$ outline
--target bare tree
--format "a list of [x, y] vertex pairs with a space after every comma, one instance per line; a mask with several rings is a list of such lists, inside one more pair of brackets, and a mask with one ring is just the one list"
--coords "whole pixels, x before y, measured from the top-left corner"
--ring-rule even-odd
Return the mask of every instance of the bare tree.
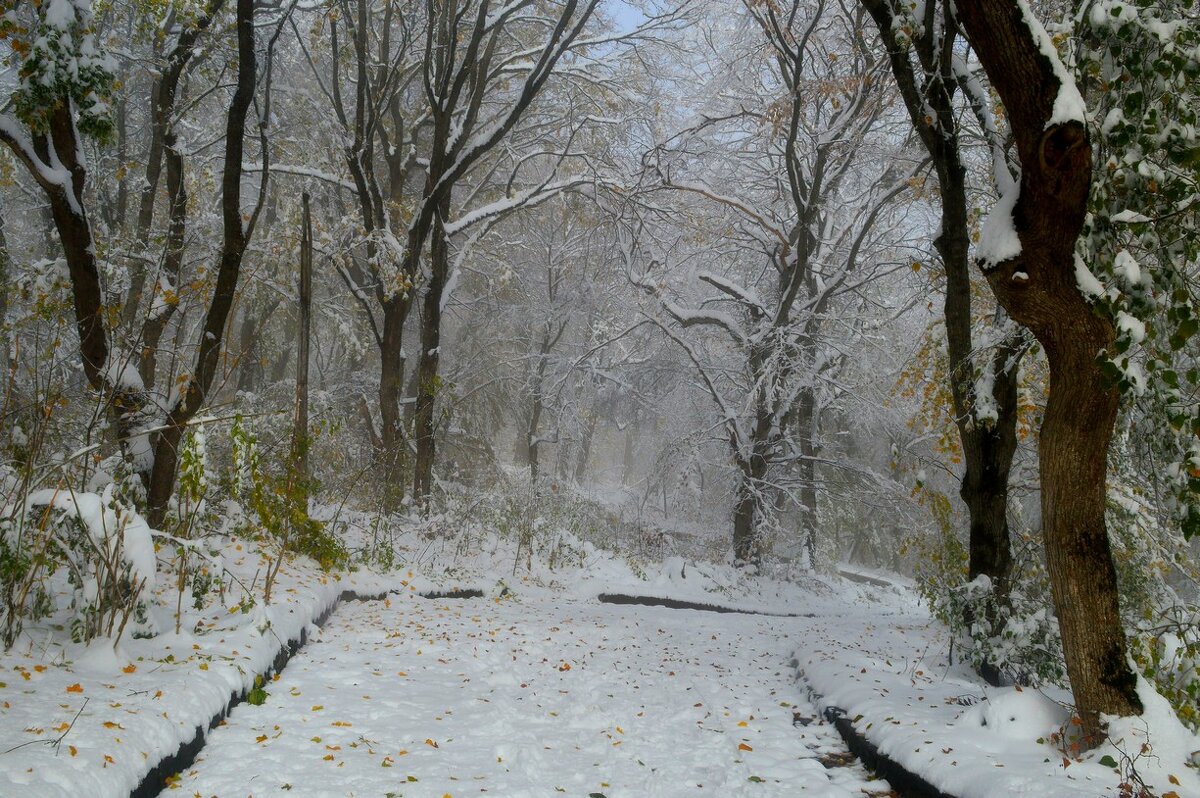
[[[914, 169], [878, 168], [878, 173], [864, 178], [868, 155], [887, 104], [878, 78], [882, 65], [856, 31], [862, 21], [819, 3], [811, 8], [800, 0], [781, 6], [746, 2], [745, 9], [768, 53], [764, 63], [781, 98], [765, 110], [705, 110], [701, 119], [659, 148], [651, 165], [659, 181], [651, 190], [689, 195], [724, 211], [763, 260], [738, 266], [729, 275], [701, 269], [696, 276], [710, 290], [687, 308], [669, 299], [661, 307], [680, 330], [662, 329], [684, 349], [720, 410], [738, 477], [733, 523], [734, 558], [753, 563], [761, 556], [760, 526], [782, 493], [799, 514], [802, 540], [810, 562], [816, 562], [817, 518], [816, 470], [822, 387], [828, 387], [841, 357], [826, 344], [826, 324], [837, 303], [861, 291], [879, 272], [870, 265], [890, 204], [907, 189]], [[698, 327], [716, 331], [745, 365], [737, 388], [731, 392], [697, 348], [680, 331]], [[730, 174], [698, 180], [688, 174], [707, 136], [738, 144]], [[634, 277], [651, 294], [660, 292], [656, 274]], [[742, 68], [755, 75], [760, 64]], [[757, 182], [746, 177], [763, 173]]]

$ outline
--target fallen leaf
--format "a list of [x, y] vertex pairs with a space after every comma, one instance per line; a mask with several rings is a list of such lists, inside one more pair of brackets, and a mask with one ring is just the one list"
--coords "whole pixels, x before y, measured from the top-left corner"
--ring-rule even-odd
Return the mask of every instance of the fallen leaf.
[[124, 673], [129, 674], [136, 672], [137, 668], [136, 664], [131, 663], [122, 669]]
[[66, 692], [71, 693], [82, 693], [83, 689], [80, 683], [76, 683], [71, 685], [66, 688]]
[[744, 751], [753, 751], [753, 748], [749, 745], [745, 743], [739, 743], [738, 749]]

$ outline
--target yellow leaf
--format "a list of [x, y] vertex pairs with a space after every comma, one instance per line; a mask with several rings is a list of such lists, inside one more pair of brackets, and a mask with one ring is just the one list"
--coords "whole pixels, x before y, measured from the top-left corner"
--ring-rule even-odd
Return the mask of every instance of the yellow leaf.
[[68, 745], [69, 752], [72, 757], [77, 756], [77, 748], [72, 745]]
[[753, 748], [749, 745], [745, 743], [739, 743], [738, 749], [744, 751], [753, 751]]
[[257, 743], [261, 743], [267, 740], [268, 739], [267, 735], [263, 734], [255, 738]]
[[311, 711], [319, 711], [323, 709], [323, 705], [314, 705], [311, 707]]
[[739, 727], [747, 727], [748, 725], [749, 724], [745, 721], [741, 721], [737, 723], [738, 728]]
[[425, 742], [426, 745], [436, 748], [440, 748], [439, 747], [438, 743], [431, 739], [426, 739]]

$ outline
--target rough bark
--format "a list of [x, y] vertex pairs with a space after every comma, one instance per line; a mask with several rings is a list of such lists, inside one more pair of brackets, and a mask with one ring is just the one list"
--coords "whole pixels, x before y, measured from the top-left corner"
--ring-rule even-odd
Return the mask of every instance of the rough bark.
[[1046, 351], [1050, 369], [1050, 390], [1039, 444], [1043, 532], [1054, 603], [1059, 621], [1067, 670], [1082, 726], [1084, 745], [1096, 745], [1104, 736], [1100, 715], [1138, 715], [1144, 709], [1135, 691], [1136, 679], [1127, 663], [1125, 635], [1119, 618], [1117, 583], [1105, 524], [1107, 452], [1119, 403], [1119, 391], [1102, 373], [1098, 359], [1116, 338], [1112, 321], [1093, 311], [1075, 284], [1074, 247], [1085, 217], [1093, 158], [1086, 126], [1074, 121], [1050, 123], [1061, 84], [1050, 60], [1040, 51], [1019, 5], [1001, 0], [979, 0], [957, 6], [968, 38], [1006, 109], [1023, 173], [1013, 218], [1022, 253], [986, 272], [990, 286], [1009, 314], [1032, 331]]
[[[414, 413], [414, 435], [416, 442], [416, 456], [414, 466], [413, 496], [419, 500], [426, 500], [432, 488], [432, 475], [436, 452], [435, 402], [440, 391], [438, 372], [440, 359], [442, 306], [443, 295], [449, 271], [449, 241], [442, 224], [443, 215], [439, 214], [435, 219], [430, 248], [430, 276], [424, 297], [421, 321], [421, 349], [417, 371], [417, 389]], [[447, 214], [449, 204], [447, 199], [443, 205]], [[536, 449], [531, 449], [531, 456], [536, 457]], [[531, 464], [531, 468], [536, 468], [536, 458]]]

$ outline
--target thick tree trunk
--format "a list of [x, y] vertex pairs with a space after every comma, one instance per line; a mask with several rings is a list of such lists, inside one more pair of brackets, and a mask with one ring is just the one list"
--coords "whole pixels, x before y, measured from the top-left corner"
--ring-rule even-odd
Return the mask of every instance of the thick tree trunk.
[[1100, 715], [1140, 715], [1143, 709], [1127, 658], [1125, 637], [1118, 612], [1118, 589], [1105, 522], [1107, 453], [1119, 403], [1118, 390], [1103, 376], [1098, 361], [1116, 338], [1113, 323], [1090, 307], [1077, 286], [1074, 249], [1086, 212], [1093, 157], [1086, 127], [1080, 121], [1055, 119], [1065, 86], [1035, 39], [1039, 23], [1026, 18], [1026, 7], [1003, 0], [977, 0], [957, 7], [970, 41], [1006, 108], [1022, 168], [1020, 192], [1011, 216], [1021, 247], [1020, 254], [992, 266], [986, 275], [995, 294], [1013, 318], [1029, 327], [1044, 347], [1050, 366], [1050, 391], [1039, 444], [1044, 542], [1068, 673], [1081, 722], [1084, 745], [1096, 745], [1104, 738]]
[[817, 537], [818, 533], [817, 514], [816, 464], [817, 450], [814, 425], [816, 397], [812, 390], [803, 390], [798, 398], [796, 412], [796, 426], [800, 458], [796, 465], [799, 484], [797, 490], [799, 504], [798, 509], [801, 535], [809, 560], [809, 567], [815, 569], [817, 565]]
[[733, 518], [733, 547], [735, 562], [744, 563], [752, 562], [756, 549], [755, 540], [756, 504], [752, 489], [749, 484], [747, 477], [743, 474], [740, 478]]
[[1039, 444], [1044, 534], [1053, 598], [1059, 621], [1068, 673], [1088, 746], [1103, 740], [1100, 713], [1127, 715], [1140, 714], [1143, 708], [1135, 690], [1136, 678], [1128, 665], [1125, 636], [1119, 613], [1117, 579], [1105, 523], [1107, 455], [1119, 404], [1119, 392], [1101, 372], [1095, 354], [1111, 346], [1114, 338], [1112, 327], [1089, 312], [1088, 317], [1065, 321], [1057, 331], [1055, 348], [1047, 347], [1051, 386]]
[[440, 386], [438, 375], [441, 339], [442, 301], [450, 263], [448, 237], [442, 225], [449, 210], [449, 203], [444, 201], [434, 220], [430, 251], [430, 278], [424, 297], [421, 332], [421, 349], [417, 373], [417, 390], [414, 414], [414, 432], [417, 448], [414, 470], [413, 495], [417, 501], [427, 501], [432, 488], [432, 477], [436, 451], [435, 405]]

